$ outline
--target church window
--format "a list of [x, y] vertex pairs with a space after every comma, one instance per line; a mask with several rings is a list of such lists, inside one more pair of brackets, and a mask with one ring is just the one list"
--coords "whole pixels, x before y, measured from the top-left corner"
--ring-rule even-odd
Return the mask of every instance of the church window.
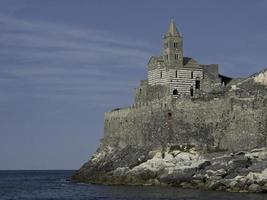
[[179, 77], [178, 76], [178, 71], [176, 69], [175, 74], [175, 78]]
[[191, 79], [193, 79], [193, 70], [191, 73]]
[[178, 43], [176, 42], [174, 42], [174, 48], [178, 48]]
[[200, 89], [200, 80], [196, 80], [195, 85], [196, 89]]
[[163, 76], [163, 72], [161, 70], [160, 72], [160, 78], [164, 77]]
[[173, 95], [178, 95], [178, 90], [176, 89], [173, 90]]

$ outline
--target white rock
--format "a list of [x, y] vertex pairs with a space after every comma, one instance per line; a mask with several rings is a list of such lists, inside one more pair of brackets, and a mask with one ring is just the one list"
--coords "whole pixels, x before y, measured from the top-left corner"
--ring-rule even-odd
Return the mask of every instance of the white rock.
[[267, 86], [267, 71], [263, 72], [254, 77], [254, 81]]

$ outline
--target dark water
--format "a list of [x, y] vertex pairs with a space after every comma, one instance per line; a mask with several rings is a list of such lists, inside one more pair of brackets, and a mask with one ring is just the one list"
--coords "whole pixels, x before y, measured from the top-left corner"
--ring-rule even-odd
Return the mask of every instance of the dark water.
[[126, 200], [200, 200], [267, 200], [267, 195], [263, 194], [249, 194], [217, 192], [193, 190], [186, 190], [168, 187], [147, 187], [125, 186], [105, 186], [81, 184], [73, 183], [66, 181], [74, 171], [65, 171], [0, 171], [0, 199], [3, 200], [13, 199], [30, 200], [98, 200], [114, 200], [112, 199]]

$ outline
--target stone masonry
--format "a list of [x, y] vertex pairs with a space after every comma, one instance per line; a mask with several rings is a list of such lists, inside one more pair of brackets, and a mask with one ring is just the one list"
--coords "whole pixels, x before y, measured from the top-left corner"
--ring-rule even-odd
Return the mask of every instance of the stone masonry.
[[163, 38], [163, 53], [159, 56], [152, 56], [148, 63], [148, 79], [141, 81], [134, 93], [134, 103], [127, 108], [118, 108], [105, 113], [104, 124], [104, 136], [98, 149], [89, 161], [83, 165], [79, 171], [72, 176], [73, 180], [89, 183], [114, 184], [163, 185], [170, 185], [188, 188], [200, 188], [216, 190], [260, 192], [267, 192], [267, 69], [246, 78], [240, 78], [236, 79], [224, 76], [218, 73], [218, 64], [207, 65], [199, 63], [192, 58], [183, 56], [183, 38], [172, 20], [167, 32]]

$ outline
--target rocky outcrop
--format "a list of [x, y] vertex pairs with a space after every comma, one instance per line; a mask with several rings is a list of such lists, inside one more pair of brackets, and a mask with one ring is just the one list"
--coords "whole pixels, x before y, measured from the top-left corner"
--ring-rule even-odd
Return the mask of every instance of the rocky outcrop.
[[167, 185], [188, 188], [197, 188], [238, 192], [267, 192], [267, 152], [266, 148], [267, 140], [267, 91], [265, 83], [266, 71], [230, 84], [219, 93], [211, 93], [191, 99], [159, 99], [159, 101], [137, 107], [131, 107], [124, 109], [117, 109], [111, 112], [105, 113], [104, 137], [101, 141], [101, 146], [88, 162], [83, 165], [73, 176], [74, 181], [99, 184], [157, 185]]
[[[80, 181], [92, 183], [111, 184], [146, 185], [165, 185], [176, 186], [184, 188], [195, 188], [215, 190], [221, 190], [235, 192], [267, 192], [267, 149], [263, 148], [254, 150], [247, 152], [240, 152], [229, 154], [216, 153], [212, 155], [197, 151], [194, 147], [184, 150], [183, 146], [189, 145], [177, 145], [168, 147], [165, 151], [160, 150], [156, 150], [137, 155], [130, 146], [128, 150], [132, 152], [125, 151], [125, 155], [116, 155], [114, 158], [114, 152], [107, 152], [103, 156], [103, 152], [95, 154], [92, 160], [83, 166], [80, 171], [73, 176], [76, 181]], [[131, 156], [131, 161], [127, 164], [121, 161]], [[118, 166], [111, 166], [111, 159], [113, 164]], [[110, 160], [104, 159], [108, 157]]]

